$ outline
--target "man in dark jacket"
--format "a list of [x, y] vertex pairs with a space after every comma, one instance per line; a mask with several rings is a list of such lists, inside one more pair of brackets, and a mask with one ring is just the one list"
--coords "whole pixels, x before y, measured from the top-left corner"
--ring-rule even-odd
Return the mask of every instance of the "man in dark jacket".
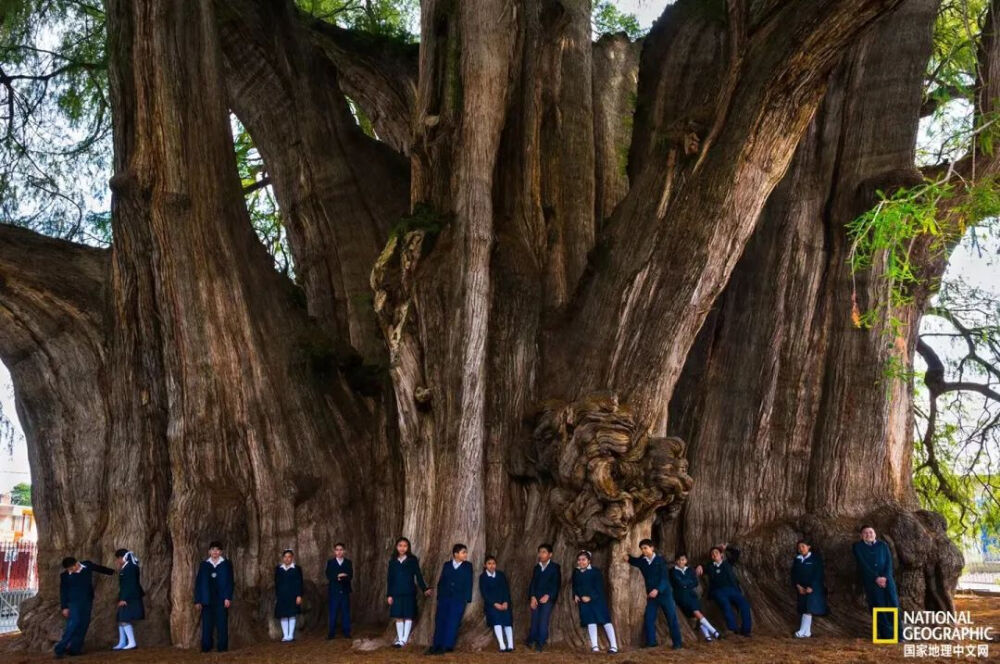
[[67, 620], [62, 637], [54, 648], [56, 658], [61, 658], [67, 654], [72, 655], [81, 654], [85, 638], [91, 619], [94, 596], [93, 583], [93, 572], [113, 576], [113, 570], [89, 561], [78, 561], [73, 557], [65, 557], [62, 562], [63, 571], [60, 577], [60, 597], [61, 613]]
[[228, 650], [228, 610], [232, 603], [234, 591], [234, 577], [231, 563], [222, 556], [222, 544], [216, 540], [209, 544], [209, 557], [200, 563], [196, 579], [194, 600], [196, 608], [201, 609], [202, 635], [202, 652], [209, 652], [213, 647], [213, 632], [217, 632], [217, 648], [220, 653]]
[[351, 581], [353, 577], [353, 568], [351, 560], [345, 558], [345, 547], [343, 543], [337, 543], [334, 548], [334, 556], [327, 561], [325, 575], [328, 581], [328, 606], [329, 610], [328, 631], [328, 639], [334, 639], [336, 623], [339, 615], [343, 636], [349, 638], [351, 634], [350, 607]]
[[541, 544], [537, 550], [538, 563], [534, 567], [529, 587], [529, 593], [531, 612], [530, 630], [527, 645], [534, 645], [538, 652], [542, 652], [547, 642], [550, 617], [561, 586], [561, 574], [559, 565], [551, 560], [552, 556], [552, 546], [548, 544]]
[[658, 610], [662, 610], [667, 621], [674, 650], [682, 647], [682, 639], [674, 605], [674, 601], [666, 560], [656, 554], [652, 539], [643, 539], [639, 545], [642, 554], [639, 558], [627, 555], [623, 559], [631, 565], [639, 569], [643, 577], [647, 597], [644, 618], [645, 647], [657, 647], [656, 624]]
[[437, 603], [435, 621], [435, 628], [432, 646], [428, 649], [427, 654], [440, 654], [453, 651], [456, 642], [460, 624], [467, 604], [472, 601], [473, 581], [473, 566], [467, 561], [468, 551], [464, 544], [454, 544], [452, 559], [444, 564], [437, 586]]

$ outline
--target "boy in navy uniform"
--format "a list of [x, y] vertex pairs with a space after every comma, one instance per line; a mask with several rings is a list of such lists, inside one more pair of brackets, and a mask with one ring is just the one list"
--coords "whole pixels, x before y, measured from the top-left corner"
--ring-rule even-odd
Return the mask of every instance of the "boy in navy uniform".
[[472, 601], [473, 579], [473, 566], [467, 561], [468, 551], [464, 544], [455, 544], [453, 547], [452, 560], [444, 564], [437, 586], [437, 600], [434, 635], [432, 645], [426, 654], [440, 654], [453, 651], [456, 642], [460, 624], [467, 604]]
[[343, 637], [351, 638], [350, 608], [351, 580], [353, 576], [353, 569], [351, 560], [345, 558], [345, 547], [343, 543], [337, 543], [334, 548], [334, 556], [327, 561], [325, 575], [328, 581], [328, 604], [329, 610], [328, 639], [333, 639], [335, 635], [335, 627], [339, 616]]
[[60, 597], [61, 613], [67, 620], [62, 637], [55, 645], [54, 650], [56, 658], [62, 658], [65, 654], [74, 655], [81, 654], [85, 638], [91, 619], [94, 596], [93, 583], [93, 572], [113, 576], [113, 570], [89, 561], [78, 561], [73, 557], [67, 557], [62, 560], [63, 571], [60, 577]]
[[529, 587], [529, 592], [531, 615], [529, 636], [527, 642], [528, 646], [534, 645], [538, 652], [542, 652], [547, 642], [550, 617], [561, 586], [561, 574], [559, 565], [551, 560], [553, 547], [549, 544], [541, 544], [537, 550], [538, 563], [534, 568]]
[[706, 641], [709, 642], [722, 637], [707, 619], [702, 612], [699, 596], [697, 591], [700, 584], [699, 578], [703, 571], [701, 567], [695, 568], [689, 567], [686, 554], [681, 552], [675, 556], [675, 565], [670, 571], [671, 584], [672, 584], [675, 603], [687, 617], [695, 619]]
[[[699, 574], [703, 573], [708, 576], [710, 597], [717, 603], [722, 611], [727, 627], [732, 631], [750, 637], [752, 626], [752, 620], [749, 603], [742, 593], [732, 566], [738, 560], [739, 550], [724, 544], [712, 548], [710, 552], [712, 561], [705, 569], [699, 567]], [[734, 603], [740, 612], [740, 624], [738, 629], [732, 607]]]
[[[869, 609], [884, 607], [899, 607], [899, 601], [893, 574], [892, 554], [886, 542], [877, 539], [876, 532], [872, 526], [864, 525], [860, 531], [861, 539], [853, 545], [853, 553], [856, 561], [858, 573]], [[877, 634], [879, 639], [891, 639], [895, 633], [898, 637], [898, 625], [894, 625], [894, 618], [886, 612], [880, 612], [877, 624]]]
[[639, 569], [643, 577], [647, 597], [644, 618], [645, 647], [657, 647], [656, 624], [658, 609], [664, 613], [667, 621], [674, 650], [682, 647], [682, 638], [675, 610], [668, 569], [665, 559], [656, 554], [652, 539], [643, 539], [639, 544], [642, 555], [638, 558], [626, 554], [623, 559], [630, 565]]
[[220, 653], [228, 650], [228, 610], [231, 606], [234, 590], [234, 581], [231, 563], [222, 556], [222, 544], [216, 540], [209, 544], [209, 557], [200, 564], [196, 578], [194, 599], [196, 608], [201, 609], [202, 635], [202, 652], [211, 651], [213, 643], [213, 632], [217, 632], [217, 648]]

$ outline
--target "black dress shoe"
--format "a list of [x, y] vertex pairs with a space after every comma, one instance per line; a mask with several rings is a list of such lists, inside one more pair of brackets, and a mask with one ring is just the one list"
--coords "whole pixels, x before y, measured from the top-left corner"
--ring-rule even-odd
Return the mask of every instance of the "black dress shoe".
[[541, 644], [536, 644], [535, 647], [536, 652], [540, 653], [543, 652], [544, 648]]

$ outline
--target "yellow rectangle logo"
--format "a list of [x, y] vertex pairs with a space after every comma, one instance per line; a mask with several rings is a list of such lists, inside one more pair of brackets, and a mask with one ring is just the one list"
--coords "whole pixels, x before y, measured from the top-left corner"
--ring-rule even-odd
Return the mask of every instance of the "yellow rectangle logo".
[[[898, 607], [876, 607], [872, 609], [872, 642], [875, 644], [897, 644], [899, 635]], [[893, 633], [891, 638], [885, 639], [878, 638], [878, 617], [880, 613], [891, 614], [893, 622]]]

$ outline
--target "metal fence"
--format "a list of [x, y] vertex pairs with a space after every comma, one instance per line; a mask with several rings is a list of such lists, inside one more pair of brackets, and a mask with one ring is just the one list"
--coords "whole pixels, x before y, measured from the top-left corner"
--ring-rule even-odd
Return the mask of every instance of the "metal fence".
[[17, 542], [7, 541], [0, 541], [0, 634], [17, 630], [17, 624], [21, 602], [36, 594], [38, 585], [37, 558], [37, 543], [22, 541]]

